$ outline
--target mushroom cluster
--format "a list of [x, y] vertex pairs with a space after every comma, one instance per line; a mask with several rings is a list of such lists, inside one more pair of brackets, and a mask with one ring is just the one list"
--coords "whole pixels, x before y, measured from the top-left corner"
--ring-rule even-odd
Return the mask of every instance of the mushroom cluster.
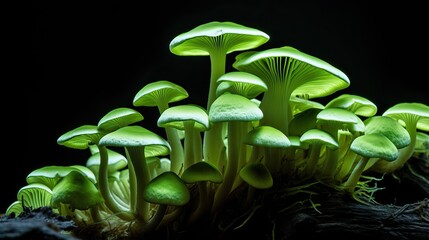
[[[232, 199], [242, 201], [242, 212], [252, 207], [263, 193], [280, 187], [284, 189], [302, 189], [317, 182], [362, 202], [372, 202], [371, 196], [365, 193], [365, 184], [359, 184], [365, 174], [378, 173], [390, 174], [401, 168], [416, 152], [428, 154], [429, 106], [422, 103], [409, 102], [396, 104], [381, 114], [377, 114], [377, 106], [367, 98], [351, 94], [342, 94], [324, 105], [315, 99], [331, 95], [350, 86], [350, 80], [343, 71], [320, 59], [290, 46], [254, 51], [270, 39], [263, 31], [235, 23], [213, 21], [199, 26], [174, 38], [169, 45], [170, 52], [179, 56], [209, 56], [211, 67], [206, 106], [178, 103], [190, 95], [183, 87], [167, 80], [154, 81], [144, 86], [134, 95], [133, 106], [142, 108], [157, 107], [159, 117], [156, 125], [166, 131], [164, 136], [146, 129], [143, 115], [136, 109], [123, 107], [114, 109], [102, 116], [97, 124], [83, 124], [61, 135], [57, 140], [58, 145], [81, 150], [88, 150], [89, 156], [84, 165], [62, 166], [53, 165], [34, 170], [26, 179], [28, 184], [19, 191], [15, 202], [6, 210], [7, 214], [23, 212], [23, 206], [35, 208], [48, 205], [61, 215], [72, 217], [79, 225], [99, 224], [105, 232], [121, 228], [126, 236], [141, 236], [167, 227], [177, 229], [203, 220], [213, 225]], [[239, 51], [232, 66], [235, 70], [226, 73], [227, 55]]]

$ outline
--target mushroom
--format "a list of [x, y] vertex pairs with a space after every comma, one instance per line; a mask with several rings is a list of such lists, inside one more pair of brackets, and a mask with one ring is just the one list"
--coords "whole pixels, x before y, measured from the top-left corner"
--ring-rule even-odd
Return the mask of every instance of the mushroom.
[[38, 208], [47, 206], [49, 207], [51, 206], [52, 190], [44, 184], [40, 183], [31, 183], [19, 189], [17, 196], [17, 200], [8, 207], [5, 214], [15, 214], [16, 217], [25, 209], [22, 207], [28, 207], [33, 210]]
[[226, 92], [237, 94], [245, 97], [251, 99], [255, 98], [259, 95], [267, 90], [267, 86], [260, 78], [255, 75], [245, 72], [234, 71], [223, 74], [217, 80], [218, 85], [216, 91], [216, 96], [219, 96]]
[[197, 206], [194, 211], [190, 215], [188, 223], [192, 223], [203, 216], [209, 210], [212, 203], [207, 190], [208, 186], [206, 185], [211, 183], [218, 184], [223, 183], [223, 177], [220, 171], [215, 166], [210, 163], [205, 161], [201, 161], [194, 164], [185, 170], [181, 176], [181, 178], [185, 183], [189, 184], [193, 184], [195, 183], [198, 187], [198, 201]]
[[138, 235], [139, 232], [149, 232], [157, 228], [163, 218], [166, 212], [168, 206], [177, 206], [181, 207], [188, 203], [190, 199], [190, 193], [187, 187], [180, 177], [174, 172], [169, 171], [161, 174], [156, 177], [149, 182], [145, 188], [142, 194], [142, 199], [150, 203], [159, 205], [154, 215], [149, 222], [143, 225], [139, 225], [138, 222], [132, 226], [134, 233]]
[[391, 162], [379, 161], [370, 169], [378, 172], [387, 173], [391, 173], [400, 168], [404, 165], [413, 154], [416, 142], [416, 134], [418, 130], [429, 131], [429, 106], [421, 103], [411, 103], [404, 102], [395, 105], [386, 110], [383, 114], [383, 116], [387, 116], [392, 118], [398, 121], [408, 132], [411, 140], [410, 144], [403, 148], [399, 150], [399, 155], [397, 160]]
[[280, 130], [287, 135], [289, 134], [289, 124], [293, 117], [290, 100], [292, 96], [298, 96], [305, 95], [308, 99], [327, 96], [335, 92], [348, 87], [350, 83], [348, 78], [343, 72], [324, 61], [288, 46], [278, 48], [274, 48], [262, 51], [247, 52], [237, 55], [236, 60], [233, 64], [233, 67], [238, 70], [251, 73], [262, 79], [268, 87], [268, 90], [264, 92], [260, 107], [264, 114], [260, 124], [274, 127]]
[[[63, 207], [65, 204], [72, 212], [76, 209], [81, 210], [86, 210], [91, 209], [96, 212], [97, 207], [101, 205], [104, 201], [102, 196], [97, 188], [85, 175], [78, 171], [71, 171], [68, 175], [61, 179], [55, 186], [52, 191], [51, 206], [59, 210], [63, 215], [67, 215], [67, 213], [63, 212], [64, 208]], [[92, 215], [96, 219], [92, 219], [95, 221], [99, 221], [99, 215]]]
[[273, 179], [267, 167], [263, 163], [259, 162], [254, 163], [248, 163], [239, 171], [239, 175], [242, 180], [248, 184], [248, 189], [245, 202], [243, 207], [249, 207], [254, 199], [255, 189], [270, 189], [273, 185]]
[[[284, 133], [277, 129], [273, 127], [269, 126], [259, 126], [248, 132], [243, 140], [243, 143], [249, 145], [253, 146], [252, 154], [249, 159], [248, 163], [256, 163], [261, 157], [261, 161], [267, 166], [271, 173], [280, 171], [281, 162], [282, 156], [278, 156], [282, 152], [278, 149], [283, 149], [292, 145], [289, 139]], [[277, 149], [279, 151], [274, 151]]]
[[98, 181], [98, 185], [100, 192], [104, 199], [105, 204], [109, 210], [110, 210], [122, 219], [127, 220], [131, 220], [135, 217], [130, 213], [128, 209], [123, 208], [122, 205], [115, 200], [111, 192], [109, 187], [108, 174], [108, 157], [106, 148], [104, 146], [100, 146], [99, 141], [106, 133], [99, 130], [97, 126], [93, 125], [82, 125], [63, 134], [57, 139], [57, 144], [76, 149], [88, 149], [90, 145], [95, 145], [98, 147], [98, 151], [100, 155], [100, 163]]
[[385, 136], [381, 134], [375, 133], [370, 133], [357, 137], [351, 144], [349, 148], [357, 154], [361, 156], [359, 161], [354, 168], [347, 181], [342, 184], [343, 189], [348, 193], [352, 194], [353, 193], [369, 159], [372, 158], [380, 158], [389, 161], [394, 161], [398, 156], [398, 150], [394, 144]]
[[[207, 101], [207, 110], [209, 111], [213, 102], [216, 98], [217, 79], [225, 73], [226, 55], [236, 51], [242, 51], [256, 48], [265, 43], [269, 40], [269, 36], [265, 33], [259, 30], [232, 22], [225, 22], [213, 21], [198, 26], [175, 37], [170, 43], [169, 48], [172, 53], [181, 56], [210, 56], [211, 69], [209, 91]], [[221, 159], [224, 146], [221, 134], [222, 133], [223, 123], [215, 123], [210, 130], [205, 132], [204, 137], [204, 159], [214, 164]]]
[[49, 166], [45, 166], [34, 170], [29, 173], [26, 178], [26, 182], [29, 184], [38, 183], [42, 184], [46, 186], [52, 190], [58, 182], [72, 171], [77, 170], [85, 174], [92, 183], [97, 183], [95, 175], [87, 168], [83, 166], [78, 165], [68, 166], [61, 166], [51, 165]]
[[151, 157], [168, 155], [170, 151], [170, 146], [168, 142], [160, 136], [141, 126], [133, 125], [135, 126], [126, 126], [107, 134], [100, 139], [99, 144], [101, 146], [124, 147], [129, 161], [129, 166], [131, 163], [134, 170], [136, 182], [135, 187], [130, 184], [131, 190], [130, 188], [131, 198], [136, 197], [135, 205], [131, 204], [132, 210], [135, 206], [136, 221], [141, 221], [146, 222], [149, 218], [149, 204], [143, 200], [142, 195], [144, 190], [150, 179], [150, 174], [146, 159]]
[[[165, 110], [169, 108], [170, 103], [179, 101], [184, 99], [189, 96], [188, 92], [182, 87], [172, 82], [165, 80], [160, 80], [158, 81], [152, 82], [146, 85], [138, 91], [134, 98], [133, 103], [134, 106], [140, 106], [157, 107], [160, 114], [162, 114]], [[182, 144], [179, 133], [176, 129], [169, 127], [165, 128], [167, 139], [171, 147], [170, 159], [171, 161], [171, 170], [179, 174], [180, 169], [183, 167], [184, 155]]]
[[[332, 180], [337, 172], [337, 168], [341, 165], [340, 158], [343, 154], [342, 155], [342, 151], [347, 151], [350, 144], [354, 137], [362, 135], [365, 127], [363, 122], [357, 115], [350, 111], [342, 108], [330, 107], [332, 108], [326, 108], [320, 111], [317, 115], [317, 120], [316, 122], [317, 128], [321, 129], [329, 133], [339, 144], [339, 148], [331, 149], [327, 147], [324, 158], [324, 167], [322, 174], [322, 178], [325, 180]], [[355, 134], [353, 138], [348, 138], [349, 133]], [[343, 141], [344, 136], [349, 141]]]
[[300, 138], [300, 142], [304, 142], [309, 144], [309, 155], [305, 167], [305, 176], [309, 177], [313, 177], [317, 169], [316, 167], [320, 157], [321, 150], [324, 148], [328, 148], [333, 150], [338, 149], [339, 146], [336, 139], [335, 139], [328, 133], [320, 129], [310, 129], [303, 134]]
[[343, 94], [328, 102], [325, 106], [325, 108], [335, 107], [340, 108], [346, 109], [350, 111], [359, 116], [367, 117], [371, 117], [375, 115], [377, 112], [377, 106], [372, 102], [366, 98], [365, 98], [361, 96], [349, 94]]
[[203, 156], [202, 151], [202, 145], [201, 132], [208, 130], [211, 126], [209, 120], [208, 115], [205, 109], [196, 105], [179, 105], [171, 107], [163, 112], [159, 118], [157, 123], [159, 127], [170, 127], [175, 128], [180, 130], [184, 130], [184, 163], [183, 168], [185, 171], [188, 167], [196, 162], [202, 161]]
[[227, 160], [224, 172], [224, 180], [223, 182], [216, 191], [213, 207], [215, 211], [225, 200], [226, 196], [230, 193], [237, 174], [240, 163], [244, 163], [246, 158], [243, 144], [242, 143], [244, 137], [247, 132], [249, 123], [261, 119], [263, 115], [259, 107], [247, 98], [237, 94], [224, 93], [214, 101], [209, 111], [209, 118], [212, 123], [227, 123]]

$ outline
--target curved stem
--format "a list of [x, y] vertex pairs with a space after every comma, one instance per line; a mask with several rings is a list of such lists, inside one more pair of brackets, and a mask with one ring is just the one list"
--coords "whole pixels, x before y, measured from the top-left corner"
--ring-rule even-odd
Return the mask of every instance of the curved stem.
[[100, 163], [98, 181], [99, 189], [101, 194], [108, 209], [118, 216], [120, 218], [124, 220], [131, 220], [135, 219], [134, 215], [127, 209], [124, 208], [119, 204], [114, 199], [110, 190], [108, 179], [108, 159], [107, 148], [104, 146], [98, 146], [100, 155]]

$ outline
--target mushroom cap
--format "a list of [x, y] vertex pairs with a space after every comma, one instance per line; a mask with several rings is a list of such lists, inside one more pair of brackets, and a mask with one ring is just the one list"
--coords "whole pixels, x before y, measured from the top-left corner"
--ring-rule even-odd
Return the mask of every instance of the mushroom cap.
[[180, 177], [176, 173], [168, 171], [157, 176], [149, 182], [144, 190], [143, 195], [144, 200], [151, 203], [165, 205], [182, 206], [188, 203], [190, 199], [190, 193], [186, 185]]
[[251, 186], [258, 189], [267, 189], [273, 186], [273, 179], [267, 167], [263, 164], [259, 162], [255, 163], [249, 163], [242, 168], [239, 172], [239, 175], [242, 180]]
[[263, 44], [269, 40], [269, 36], [265, 33], [259, 30], [245, 26], [232, 22], [225, 22], [213, 21], [198, 26], [175, 37], [170, 43], [169, 48], [172, 53], [181, 56], [204, 56], [209, 55], [212, 49], [223, 48], [226, 53], [230, 53], [234, 51], [240, 51], [255, 48]]
[[407, 146], [410, 144], [411, 140], [410, 136], [407, 130], [396, 120], [390, 117], [386, 116], [375, 116], [370, 118], [369, 118], [364, 121], [365, 125], [365, 134], [376, 133], [381, 134], [385, 136], [399, 149]]
[[323, 110], [320, 108], [309, 108], [295, 115], [293, 119], [290, 121], [289, 126], [289, 134], [292, 135], [300, 136], [306, 132], [308, 130], [316, 127], [317, 117], [317, 115]]
[[106, 132], [111, 132], [120, 128], [140, 121], [144, 119], [143, 115], [137, 111], [133, 109], [125, 107], [121, 107], [112, 110], [102, 117], [99, 121], [97, 126], [98, 130]]
[[357, 154], [364, 157], [371, 158], [380, 158], [389, 161], [393, 161], [399, 156], [399, 152], [395, 145], [385, 136], [377, 133], [370, 133], [372, 134], [367, 134], [359, 136], [353, 140], [350, 146], [350, 149]]
[[39, 183], [33, 183], [27, 185], [23, 187], [18, 191], [17, 196], [18, 201], [23, 201], [23, 205], [27, 207], [32, 207], [30, 208], [34, 209], [45, 206], [50, 206], [51, 202], [52, 194], [52, 190], [47, 186], [43, 184]]
[[320, 109], [324, 109], [325, 107], [324, 105], [318, 102], [302, 98], [294, 96], [291, 96], [290, 99], [290, 105], [292, 109], [292, 113], [294, 116], [308, 109], [313, 108]]
[[429, 106], [421, 103], [407, 103], [403, 102], [405, 103], [400, 103], [393, 106], [386, 110], [383, 114], [383, 116], [388, 116], [398, 120], [402, 124], [400, 125], [406, 126], [406, 122], [416, 122], [416, 128], [423, 131], [429, 131]]
[[268, 49], [263, 51], [247, 52], [237, 55], [236, 60], [233, 64], [233, 67], [238, 70], [251, 73], [256, 75], [266, 82], [269, 89], [271, 85], [270, 81], [275, 81], [279, 80], [279, 76], [288, 80], [288, 86], [291, 96], [298, 96], [305, 95], [309, 98], [324, 97], [349, 86], [350, 82], [347, 76], [341, 71], [330, 64], [320, 59], [302, 52], [290, 46], [284, 46], [284, 47]]
[[189, 96], [188, 92], [181, 86], [172, 82], [165, 80], [160, 80], [153, 82], [149, 83], [139, 90], [135, 96], [133, 102], [133, 106], [153, 106], [151, 107], [158, 106], [159, 102], [164, 102], [168, 103], [175, 102], [185, 99]]
[[188, 105], [180, 105], [171, 107], [165, 110], [160, 116], [157, 123], [159, 127], [173, 127], [180, 130], [184, 130], [185, 126], [184, 122], [189, 121], [194, 121], [194, 127], [200, 131], [205, 131], [210, 128], [210, 124], [209, 120], [208, 115], [205, 109], [196, 105]]
[[348, 110], [356, 114], [356, 115], [366, 117], [370, 117], [374, 116], [377, 112], [377, 106], [372, 102], [366, 98], [365, 98], [361, 96], [349, 94], [343, 94], [333, 99], [324, 106], [327, 108], [334, 107], [347, 109]]
[[291, 142], [285, 134], [279, 130], [273, 127], [269, 126], [259, 126], [255, 128], [248, 132], [244, 139], [244, 143], [249, 145], [265, 147], [287, 147], [291, 146]]
[[236, 94], [241, 95], [247, 98], [252, 99], [256, 97], [263, 92], [267, 91], [268, 87], [260, 78], [253, 74], [245, 72], [234, 71], [223, 74], [217, 80], [218, 86], [216, 90], [216, 96], [219, 96], [226, 92], [228, 92]]
[[68, 166], [61, 166], [51, 165], [49, 166], [45, 166], [34, 170], [27, 175], [26, 180], [27, 184], [40, 183], [45, 185], [51, 189], [53, 189], [56, 184], [64, 177], [68, 175], [72, 171], [79, 171], [83, 174], [87, 176], [89, 180], [95, 184], [97, 182], [94, 174], [90, 170], [83, 166], [78, 165]]
[[184, 171], [181, 176], [182, 180], [186, 183], [193, 183], [198, 182], [207, 181], [219, 184], [223, 182], [223, 176], [219, 170], [213, 165], [208, 162], [202, 161], [194, 164], [193, 164], [186, 169]]
[[213, 122], [243, 121], [256, 121], [262, 119], [263, 114], [260, 108], [253, 102], [247, 98], [236, 94], [225, 93], [217, 98], [213, 103], [210, 108], [209, 113], [209, 120]]
[[[114, 171], [120, 170], [126, 167], [128, 163], [128, 161], [125, 156], [117, 152], [110, 149], [107, 149], [108, 159], [108, 172], [111, 173], [116, 172]], [[100, 164], [100, 154], [101, 153], [97, 152], [90, 156], [86, 162], [86, 167], [90, 168], [88, 169], [92, 169], [94, 168], [98, 169]]]
[[53, 208], [59, 208], [61, 203], [64, 204], [69, 204], [72, 210], [77, 209], [82, 210], [86, 210], [90, 208], [100, 204], [104, 201], [100, 193], [96, 187], [88, 178], [78, 171], [71, 171], [69, 174], [59, 181], [52, 191], [52, 195], [51, 204]]
[[70, 148], [79, 149], [87, 149], [90, 145], [97, 144], [99, 140], [104, 134], [99, 131], [98, 132], [97, 126], [93, 125], [82, 125], [63, 134], [57, 139], [57, 144], [65, 146]]
[[328, 133], [320, 129], [311, 129], [307, 131], [300, 137], [300, 141], [303, 142], [307, 143], [311, 145], [312, 144], [318, 144], [323, 145], [329, 148], [334, 150], [339, 148], [338, 142]]
[[100, 139], [99, 144], [101, 146], [128, 147], [145, 147], [145, 157], [149, 157], [165, 155], [170, 154], [171, 148], [168, 142], [160, 136], [149, 130], [143, 127], [136, 125], [132, 126], [126, 126], [107, 134]]

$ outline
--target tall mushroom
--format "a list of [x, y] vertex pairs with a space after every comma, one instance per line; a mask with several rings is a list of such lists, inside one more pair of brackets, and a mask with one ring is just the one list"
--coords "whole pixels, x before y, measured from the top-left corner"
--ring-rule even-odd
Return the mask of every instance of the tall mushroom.
[[[232, 189], [233, 184], [237, 175], [239, 163], [245, 162], [241, 158], [246, 158], [246, 156], [241, 156], [242, 151], [239, 150], [244, 147], [243, 140], [248, 130], [248, 123], [254, 121], [260, 120], [263, 116], [259, 107], [247, 98], [240, 95], [229, 93], [224, 93], [215, 100], [212, 105], [209, 112], [209, 118], [212, 123], [227, 123], [227, 159], [225, 169], [223, 172], [224, 176], [224, 180], [216, 191], [215, 198], [213, 206], [213, 210], [218, 210], [218, 207], [224, 203], [225, 199]], [[216, 164], [215, 166], [220, 166]]]
[[135, 212], [137, 225], [148, 221], [150, 217], [149, 204], [143, 200], [142, 196], [143, 192], [150, 180], [150, 175], [146, 160], [146, 158], [157, 156], [161, 156], [169, 154], [170, 150], [170, 144], [160, 136], [140, 126], [135, 125], [133, 126], [126, 126], [107, 134], [100, 139], [99, 145], [105, 147], [109, 146], [118, 147], [124, 147], [130, 164], [132, 164], [134, 170], [136, 181], [136, 185], [133, 187], [131, 186], [130, 192], [136, 192], [130, 196], [136, 196]]
[[[138, 91], [133, 100], [133, 106], [140, 106], [157, 107], [160, 114], [162, 114], [165, 110], [169, 108], [169, 104], [175, 102], [185, 99], [189, 96], [188, 92], [182, 87], [172, 82], [165, 80], [161, 80], [152, 82], [146, 85]], [[165, 128], [167, 140], [171, 147], [170, 159], [171, 161], [171, 170], [178, 173], [182, 167], [184, 156], [182, 144], [179, 134], [176, 129], [169, 127]]]
[[[209, 111], [213, 102], [216, 98], [217, 79], [225, 73], [226, 55], [232, 52], [238, 51], [242, 51], [256, 48], [265, 43], [269, 40], [269, 36], [265, 33], [259, 30], [232, 22], [225, 22], [213, 21], [198, 26], [175, 37], [170, 43], [169, 48], [172, 53], [181, 56], [210, 56], [211, 69], [209, 90], [207, 102], [207, 110]], [[217, 123], [208, 131], [204, 135], [204, 160], [214, 163], [219, 160], [223, 145], [223, 141], [221, 135], [222, 127], [222, 123]]]
[[[164, 111], [159, 118], [157, 123], [159, 127], [170, 128], [175, 128], [180, 130], [184, 130], [184, 161], [183, 170], [186, 170], [188, 167], [196, 162], [202, 161], [203, 156], [202, 153], [202, 145], [201, 132], [208, 130], [210, 126], [209, 118], [206, 110], [196, 105], [179, 105], [168, 108]], [[179, 172], [180, 176], [183, 171]]]

